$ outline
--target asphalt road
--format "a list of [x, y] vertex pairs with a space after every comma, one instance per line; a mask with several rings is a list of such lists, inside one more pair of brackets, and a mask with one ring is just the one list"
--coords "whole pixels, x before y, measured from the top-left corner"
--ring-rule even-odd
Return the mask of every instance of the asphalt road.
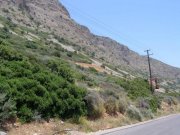
[[100, 134], [103, 135], [180, 135], [180, 115], [174, 115], [164, 118], [145, 123], [146, 124], [137, 125], [129, 128], [119, 129], [112, 131], [108, 131], [105, 133]]

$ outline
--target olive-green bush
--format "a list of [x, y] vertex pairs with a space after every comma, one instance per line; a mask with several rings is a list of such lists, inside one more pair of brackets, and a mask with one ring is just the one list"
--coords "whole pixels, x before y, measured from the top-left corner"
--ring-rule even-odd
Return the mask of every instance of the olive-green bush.
[[88, 117], [92, 119], [96, 119], [100, 118], [104, 115], [105, 111], [104, 105], [104, 101], [97, 92], [90, 92], [90, 94], [89, 92], [85, 98], [86, 103], [88, 112]]
[[137, 121], [142, 121], [143, 119], [143, 117], [139, 109], [132, 105], [128, 107], [127, 112], [128, 117], [130, 117], [132, 119], [139, 120]]
[[140, 111], [144, 118], [153, 119], [155, 117], [153, 113], [150, 109], [140, 109]]
[[129, 103], [128, 104], [128, 99], [125, 97], [119, 97], [118, 104], [118, 110], [121, 114], [125, 114], [125, 113], [127, 110]]
[[114, 116], [112, 115], [117, 115], [118, 109], [118, 100], [115, 98], [111, 96], [112, 97], [110, 97], [106, 100], [105, 105], [106, 113], [109, 113], [107, 114]]

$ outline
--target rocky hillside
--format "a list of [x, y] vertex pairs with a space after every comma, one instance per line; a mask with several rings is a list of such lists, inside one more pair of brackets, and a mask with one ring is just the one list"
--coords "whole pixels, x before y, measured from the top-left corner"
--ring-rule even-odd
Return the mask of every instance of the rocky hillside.
[[[72, 42], [80, 47], [82, 51], [96, 58], [109, 65], [113, 65], [118, 69], [124, 68], [135, 72], [141, 73], [145, 73], [148, 71], [147, 58], [143, 56], [141, 56], [137, 53], [131, 50], [127, 47], [107, 37], [103, 37], [92, 34], [88, 28], [84, 26], [77, 24], [70, 16], [68, 12], [64, 6], [56, 0], [0, 0], [0, 15], [7, 17], [14, 21], [14, 22], [34, 29], [38, 29], [42, 31], [50, 32]], [[170, 66], [161, 62], [157, 60], [152, 59], [153, 74], [160, 76], [164, 78], [175, 79], [180, 78], [180, 69]]]

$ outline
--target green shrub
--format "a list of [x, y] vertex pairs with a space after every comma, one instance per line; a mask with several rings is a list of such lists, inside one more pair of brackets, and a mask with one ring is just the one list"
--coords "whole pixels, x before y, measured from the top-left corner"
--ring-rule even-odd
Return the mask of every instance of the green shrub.
[[[54, 49], [59, 52], [65, 52], [67, 51], [63, 48], [58, 44], [57, 44]], [[51, 43], [45, 43], [49, 45]]]
[[[0, 58], [1, 62], [0, 69], [0, 93], [5, 92], [7, 95], [7, 99], [3, 100], [0, 104], [0, 112], [3, 111], [8, 115], [8, 117], [4, 114], [0, 113], [3, 114], [1, 118], [4, 122], [3, 117], [7, 118], [13, 115], [8, 114], [14, 114], [17, 110], [17, 117], [23, 122], [29, 122], [33, 120], [35, 116], [39, 115], [41, 118], [46, 119], [57, 117], [64, 119], [71, 118], [77, 118], [87, 114], [86, 104], [85, 106], [84, 98], [86, 94], [86, 90], [75, 86], [73, 72], [65, 62], [59, 60], [59, 62], [51, 61], [43, 63], [43, 62], [35, 60], [31, 61], [26, 57], [18, 53], [7, 46], [2, 45], [0, 48]], [[4, 108], [8, 108], [7, 105], [9, 105], [9, 109], [5, 112]]]
[[85, 98], [86, 103], [88, 112], [88, 116], [93, 119], [97, 119], [102, 117], [104, 115], [105, 111], [104, 104], [104, 100], [100, 97], [98, 93], [94, 92], [90, 92]]
[[87, 81], [87, 85], [90, 87], [97, 86], [98, 85], [94, 80], [92, 81]]
[[153, 112], [157, 112], [158, 106], [159, 106], [159, 102], [157, 98], [158, 97], [153, 97], [149, 99], [149, 102], [150, 108], [152, 111]]
[[[1, 93], [0, 96], [0, 127], [1, 127], [8, 121], [15, 122], [16, 116], [16, 104], [12, 99], [7, 96], [7, 94], [3, 93]], [[2, 90], [2, 87], [1, 88]]]
[[143, 117], [139, 109], [132, 105], [128, 107], [127, 112], [128, 117], [130, 117], [132, 119], [139, 120], [137, 121], [142, 121], [143, 119]]
[[64, 45], [69, 45], [74, 44], [69, 41], [65, 39], [58, 36], [54, 35], [54, 38], [60, 42], [61, 43], [66, 44]]
[[0, 59], [11, 61], [17, 61], [22, 60], [22, 55], [19, 54], [14, 51], [13, 51], [7, 47], [2, 45], [1, 47], [0, 45]]
[[1, 32], [0, 30], [0, 39], [9, 39], [11, 35], [11, 33], [10, 33], [8, 28], [6, 27], [5, 27], [1, 29], [0, 27]]
[[73, 55], [73, 53], [71, 52], [67, 52], [67, 56], [70, 57], [74, 56]]
[[37, 44], [33, 41], [26, 41], [25, 46], [28, 48], [33, 49], [37, 49], [38, 48]]
[[61, 53], [59, 51], [55, 51], [54, 53], [53, 51], [53, 55], [60, 58], [61, 57]]
[[137, 79], [130, 80], [120, 79], [116, 79], [115, 82], [122, 87], [128, 92], [128, 96], [132, 99], [134, 100], [138, 98], [139, 97], [149, 97], [150, 94], [151, 96], [151, 91], [149, 90], [149, 86], [147, 81], [139, 78], [135, 78]]
[[26, 122], [30, 122], [31, 121], [33, 117], [33, 113], [31, 109], [32, 108], [29, 108], [25, 105], [24, 105], [19, 109], [18, 113], [19, 117], [21, 121], [21, 122], [25, 123]]
[[94, 73], [97, 73], [98, 72], [94, 67], [90, 67], [89, 70]]
[[52, 72], [56, 73], [60, 76], [64, 78], [71, 83], [74, 83], [75, 79], [74, 81], [74, 74], [72, 70], [70, 69], [68, 64], [63, 61], [58, 62], [56, 61], [49, 61], [47, 65], [51, 70]]

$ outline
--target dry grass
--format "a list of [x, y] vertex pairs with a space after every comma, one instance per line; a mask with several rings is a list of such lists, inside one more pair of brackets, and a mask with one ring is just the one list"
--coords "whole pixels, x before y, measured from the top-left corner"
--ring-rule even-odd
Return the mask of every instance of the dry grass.
[[[19, 127], [15, 128], [14, 128], [7, 134], [10, 135], [52, 135], [56, 133], [56, 135], [67, 135], [65, 134], [72, 135], [84, 135], [88, 132], [92, 132], [114, 128], [131, 124], [137, 123], [140, 121], [130, 119], [125, 115], [118, 113], [116, 117], [115, 116], [111, 116], [107, 114], [102, 118], [94, 121], [90, 120], [88, 120], [84, 117], [81, 117], [79, 120], [79, 124], [73, 124], [70, 122], [62, 122], [62, 121], [57, 119], [57, 120], [50, 121], [48, 124], [47, 122], [41, 123], [36, 123], [36, 122], [28, 124], [20, 125]], [[179, 103], [178, 105], [169, 106], [167, 103], [163, 102], [162, 105], [162, 110], [158, 110], [155, 118], [157, 118], [163, 116], [164, 116], [175, 113], [179, 113], [180, 111], [180, 107]], [[150, 120], [146, 118], [142, 121]], [[66, 130], [68, 130], [68, 132], [62, 132]], [[69, 130], [73, 130], [71, 131], [69, 133]]]
[[84, 123], [81, 123], [82, 125], [81, 131], [88, 132], [93, 132], [101, 130], [109, 129], [122, 126], [131, 124], [132, 123], [130, 119], [129, 118], [124, 116], [120, 114], [118, 114], [115, 118], [114, 116], [110, 116], [107, 114], [106, 113], [105, 117], [94, 121], [91, 121], [84, 119]]
[[47, 122], [39, 123], [35, 122], [28, 124], [20, 125], [16, 128], [14, 128], [7, 134], [10, 135], [52, 135], [54, 134], [59, 135], [63, 135], [67, 133], [66, 131], [73, 130], [73, 131], [78, 129], [78, 125], [72, 124], [66, 122], [64, 123], [59, 120], [54, 120], [56, 121], [50, 121], [49, 123]]
[[168, 115], [176, 113], [180, 113], [180, 104], [169, 106], [168, 103], [164, 102], [162, 102], [161, 107], [162, 105], [162, 109], [157, 111], [156, 116], [156, 118], [159, 117]]
[[[18, 127], [14, 128], [8, 132], [8, 135], [52, 135], [56, 133], [56, 135], [63, 135], [67, 134], [78, 135], [82, 135], [88, 132], [93, 132], [117, 127], [131, 124], [130, 119], [120, 114], [115, 117], [110, 116], [106, 114], [106, 116], [105, 117], [95, 121], [89, 120], [83, 117], [79, 119], [79, 124], [72, 124], [68, 122], [65, 122], [63, 123], [59, 120], [50, 121], [48, 124], [47, 122], [41, 123], [36, 123], [36, 122], [28, 124], [20, 125]], [[67, 129], [67, 133], [62, 131], [66, 131]], [[82, 132], [79, 132], [80, 131]], [[85, 133], [82, 133], [83, 132]]]
[[78, 65], [84, 68], [93, 68], [97, 70], [99, 72], [105, 72], [105, 68], [104, 70], [102, 67], [95, 64], [91, 64], [83, 63], [76, 63], [76, 65]]

